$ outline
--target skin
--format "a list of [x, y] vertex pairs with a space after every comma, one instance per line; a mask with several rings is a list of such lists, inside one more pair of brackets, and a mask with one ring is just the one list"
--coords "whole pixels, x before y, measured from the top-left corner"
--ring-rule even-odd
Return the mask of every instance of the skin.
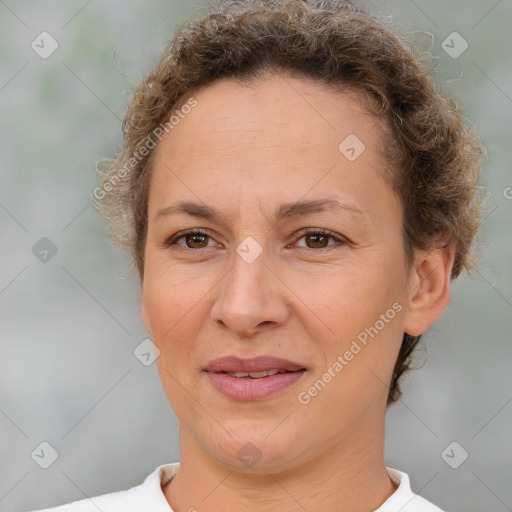
[[[378, 508], [396, 489], [386, 472], [384, 456], [384, 422], [389, 384], [404, 332], [422, 334], [437, 320], [449, 301], [453, 248], [415, 251], [412, 266], [407, 266], [402, 238], [402, 206], [386, 179], [379, 143], [383, 140], [383, 125], [368, 113], [358, 93], [336, 93], [309, 79], [269, 74], [249, 87], [230, 79], [219, 81], [193, 94], [199, 104], [157, 145], [149, 195], [149, 216], [142, 293], [142, 316], [146, 328], [161, 351], [157, 363], [164, 390], [180, 424], [180, 470], [163, 492], [175, 512], [195, 509], [201, 512], [224, 510], [341, 510], [348, 512], [367, 512]], [[202, 369], [213, 359], [233, 354], [244, 358], [268, 354], [297, 362], [308, 369], [297, 384], [259, 401], [234, 401], [217, 392]], [[298, 393], [308, 390], [366, 328], [372, 326], [397, 302], [402, 308], [307, 405], [299, 402]], [[360, 211], [346, 209], [321, 211], [274, 221], [271, 216], [281, 204], [314, 199], [335, 199]], [[156, 215], [175, 201], [190, 200], [219, 210], [222, 218], [205, 219], [183, 214]], [[351, 133], [365, 143], [365, 151], [351, 163], [337, 147]], [[249, 264], [235, 250], [250, 235], [263, 249], [259, 257]], [[262, 456], [253, 467], [247, 467], [236, 453], [250, 441]], [[201, 228], [209, 237], [184, 237], [167, 246], [165, 241], [189, 228]], [[303, 228], [323, 228], [333, 232], [335, 239], [296, 234]]]

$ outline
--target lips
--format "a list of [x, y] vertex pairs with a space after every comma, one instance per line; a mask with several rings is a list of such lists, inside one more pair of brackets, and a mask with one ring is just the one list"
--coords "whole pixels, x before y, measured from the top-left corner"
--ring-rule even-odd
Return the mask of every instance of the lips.
[[252, 378], [254, 379], [258, 378], [262, 378], [274, 375], [280, 373], [287, 373], [287, 370], [271, 369], [273, 370], [267, 370], [259, 372], [225, 372], [228, 376], [239, 378]]
[[272, 356], [263, 356], [247, 359], [242, 359], [235, 356], [228, 356], [209, 362], [204, 371], [214, 388], [229, 399], [247, 401], [264, 399], [296, 383], [307, 371], [305, 367], [297, 363]]
[[216, 373], [222, 372], [227, 373], [246, 373], [270, 371], [274, 370], [291, 372], [305, 369], [305, 367], [297, 363], [287, 360], [267, 355], [246, 359], [242, 359], [235, 356], [228, 356], [211, 361], [205, 368], [205, 371]]

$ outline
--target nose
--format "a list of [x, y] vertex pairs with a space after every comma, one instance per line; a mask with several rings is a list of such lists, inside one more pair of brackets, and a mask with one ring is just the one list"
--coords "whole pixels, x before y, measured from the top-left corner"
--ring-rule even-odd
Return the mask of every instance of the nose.
[[219, 292], [211, 311], [211, 319], [225, 329], [229, 329], [239, 338], [249, 338], [259, 333], [284, 324], [289, 316], [289, 309], [286, 297], [286, 287], [273, 270], [269, 266], [269, 259], [264, 249], [263, 251], [254, 261], [250, 262], [237, 253], [233, 255], [231, 268], [219, 285]]

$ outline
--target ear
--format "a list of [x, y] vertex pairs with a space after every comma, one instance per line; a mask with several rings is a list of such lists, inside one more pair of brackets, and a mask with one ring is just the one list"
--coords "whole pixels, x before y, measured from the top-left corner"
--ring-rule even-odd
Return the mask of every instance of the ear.
[[416, 252], [409, 279], [408, 295], [405, 301], [406, 305], [406, 312], [404, 318], [404, 329], [405, 333], [415, 336], [422, 334], [427, 331], [430, 326], [434, 324], [444, 311], [450, 299], [450, 291], [451, 275], [455, 254], [455, 250], [453, 244], [447, 244], [431, 251], [420, 251]]

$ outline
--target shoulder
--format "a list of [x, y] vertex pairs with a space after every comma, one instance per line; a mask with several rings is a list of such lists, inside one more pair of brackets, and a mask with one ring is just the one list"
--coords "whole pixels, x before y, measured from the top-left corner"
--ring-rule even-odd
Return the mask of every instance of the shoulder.
[[398, 486], [396, 490], [375, 512], [395, 512], [399, 510], [402, 512], [443, 512], [440, 508], [418, 495], [413, 493], [410, 486], [409, 476], [405, 473], [388, 467], [387, 470], [390, 477], [393, 481]]
[[173, 463], [160, 466], [147, 476], [143, 483], [129, 489], [80, 500], [67, 504], [51, 508], [38, 510], [32, 512], [98, 512], [99, 509], [103, 512], [139, 512], [144, 509], [147, 512], [172, 512], [163, 492], [162, 488], [174, 475], [178, 469], [179, 463]]

